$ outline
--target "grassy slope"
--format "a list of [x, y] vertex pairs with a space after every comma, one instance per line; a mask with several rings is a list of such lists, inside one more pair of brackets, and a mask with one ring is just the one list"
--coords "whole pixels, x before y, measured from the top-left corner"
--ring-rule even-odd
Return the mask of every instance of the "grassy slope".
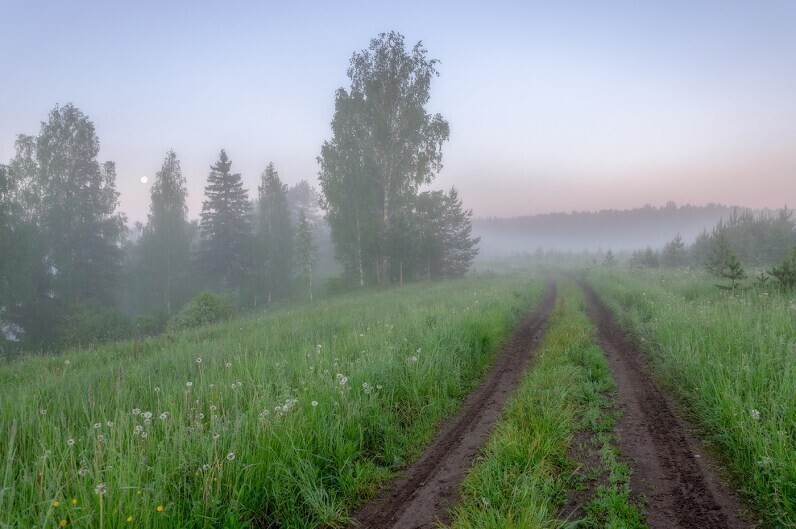
[[26, 359], [0, 367], [0, 527], [50, 527], [62, 521], [78, 527], [123, 526], [150, 527], [239, 527], [247, 519], [288, 528], [345, 523], [347, 513], [383, 479], [430, 441], [436, 421], [455, 410], [459, 398], [471, 389], [518, 316], [541, 298], [543, 282], [514, 277], [410, 286], [398, 291], [357, 294], [143, 342], [125, 342], [88, 351], [70, 351], [59, 357]]
[[[642, 517], [635, 506], [629, 502], [629, 469], [617, 460], [611, 433], [615, 414], [607, 411], [612, 399], [607, 396], [613, 386], [608, 365], [601, 351], [594, 343], [594, 329], [583, 312], [584, 300], [579, 290], [568, 281], [559, 287], [560, 296], [547, 333], [519, 390], [509, 403], [482, 454], [463, 484], [463, 501], [455, 511], [452, 527], [459, 529], [509, 529], [552, 528], [567, 525], [574, 527], [642, 527]], [[586, 430], [595, 436], [600, 447], [601, 467], [587, 470], [593, 480], [601, 473], [607, 476], [606, 482], [595, 491], [583, 520], [560, 521], [559, 511], [566, 498], [568, 488], [586, 485], [578, 476], [581, 472], [577, 462], [568, 460], [570, 445], [576, 432]]]
[[792, 526], [796, 524], [796, 295], [750, 289], [734, 294], [717, 289], [710, 278], [699, 272], [629, 271], [616, 272], [594, 271], [588, 280], [620, 316], [648, 352], [654, 369], [706, 431], [708, 440], [717, 446], [745, 494], [773, 526]]

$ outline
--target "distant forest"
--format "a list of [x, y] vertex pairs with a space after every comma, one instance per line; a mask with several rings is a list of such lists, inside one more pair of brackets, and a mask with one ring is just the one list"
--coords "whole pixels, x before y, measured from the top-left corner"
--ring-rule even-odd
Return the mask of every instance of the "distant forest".
[[746, 208], [711, 203], [705, 206], [684, 205], [679, 206], [671, 201], [665, 206], [658, 208], [649, 205], [639, 208], [623, 210], [605, 210], [594, 212], [555, 213], [507, 218], [473, 218], [473, 235], [480, 237], [480, 257], [486, 259], [534, 253], [540, 249], [547, 251], [594, 251], [611, 249], [615, 252], [627, 252], [643, 247], [661, 248], [678, 234], [686, 244], [693, 243], [701, 232], [710, 229], [722, 219], [729, 219], [733, 214], [748, 213], [769, 213], [768, 210], [756, 211]]

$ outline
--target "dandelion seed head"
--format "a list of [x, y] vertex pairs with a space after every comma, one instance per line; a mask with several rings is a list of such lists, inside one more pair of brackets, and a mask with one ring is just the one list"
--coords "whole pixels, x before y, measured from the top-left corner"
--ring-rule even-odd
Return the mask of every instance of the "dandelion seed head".
[[40, 410], [39, 408], [39, 413], [42, 415], [46, 415], [47, 411], [47, 409], [41, 408]]
[[759, 410], [755, 409], [753, 409], [750, 411], [750, 415], [753, 420], [758, 421], [760, 418], [760, 414]]
[[225, 365], [226, 368], [231, 368], [232, 366], [233, 365], [229, 362], [228, 361]]
[[143, 413], [142, 416], [145, 420], [147, 420], [151, 419], [153, 414], [152, 413], [151, 411], [147, 411]]
[[106, 424], [108, 427], [112, 427], [114, 426], [114, 422], [112, 421], [107, 421]]
[[233, 452], [229, 452], [226, 457], [227, 460], [230, 461], [234, 460], [235, 458], [235, 453]]
[[197, 364], [201, 364], [202, 362], [202, 358], [197, 356], [196, 361]]
[[160, 420], [165, 420], [167, 419], [169, 415], [168, 412], [164, 412], [159, 415]]
[[318, 401], [313, 400], [311, 403], [311, 406], [314, 408], [318, 406]]
[[132, 411], [132, 414], [135, 415], [139, 415], [141, 412], [142, 411], [138, 408], [134, 408]]
[[158, 393], [161, 391], [161, 388], [159, 387], [155, 387], [154, 390], [157, 394]]
[[70, 360], [66, 359], [64, 362], [65, 365], [70, 365], [71, 361], [70, 363]]
[[193, 383], [192, 381], [187, 381], [185, 385], [189, 388], [192, 387]]
[[97, 422], [98, 423], [94, 423], [93, 426], [94, 429], [98, 429], [101, 428], [101, 423]]
[[95, 490], [95, 494], [99, 495], [103, 495], [107, 492], [107, 488], [104, 482], [100, 482], [96, 485]]

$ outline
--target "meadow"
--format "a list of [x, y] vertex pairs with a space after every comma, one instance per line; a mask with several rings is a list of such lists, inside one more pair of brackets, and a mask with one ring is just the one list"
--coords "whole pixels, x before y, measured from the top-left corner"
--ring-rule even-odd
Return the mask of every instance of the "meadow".
[[347, 522], [349, 512], [429, 441], [439, 420], [455, 411], [462, 396], [474, 387], [518, 318], [540, 301], [544, 282], [528, 275], [409, 286], [398, 290], [357, 293], [143, 341], [121, 342], [87, 350], [70, 350], [59, 356], [29, 357], [0, 365], [0, 527], [292, 527], [341, 526]]
[[718, 454], [741, 492], [765, 520], [773, 527], [789, 527], [796, 524], [796, 294], [780, 292], [773, 285], [759, 286], [750, 281], [742, 288], [734, 292], [717, 288], [714, 280], [701, 270], [589, 270], [587, 279], [620, 318], [648, 356], [653, 370], [699, 427], [708, 449]]

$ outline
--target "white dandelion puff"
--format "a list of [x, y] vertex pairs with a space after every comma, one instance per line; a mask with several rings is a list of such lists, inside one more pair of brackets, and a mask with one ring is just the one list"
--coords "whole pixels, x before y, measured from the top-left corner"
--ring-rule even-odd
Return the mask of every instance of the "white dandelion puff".
[[193, 383], [192, 381], [187, 381], [185, 385], [189, 388], [192, 387]]
[[67, 438], [67, 445], [70, 447], [74, 445], [75, 444], [75, 440], [73, 438], [69, 438], [68, 440]]
[[311, 403], [311, 406], [314, 408], [318, 406], [318, 401], [313, 400]]
[[235, 453], [233, 452], [229, 452], [226, 457], [227, 460], [230, 461], [234, 460], [235, 458]]

